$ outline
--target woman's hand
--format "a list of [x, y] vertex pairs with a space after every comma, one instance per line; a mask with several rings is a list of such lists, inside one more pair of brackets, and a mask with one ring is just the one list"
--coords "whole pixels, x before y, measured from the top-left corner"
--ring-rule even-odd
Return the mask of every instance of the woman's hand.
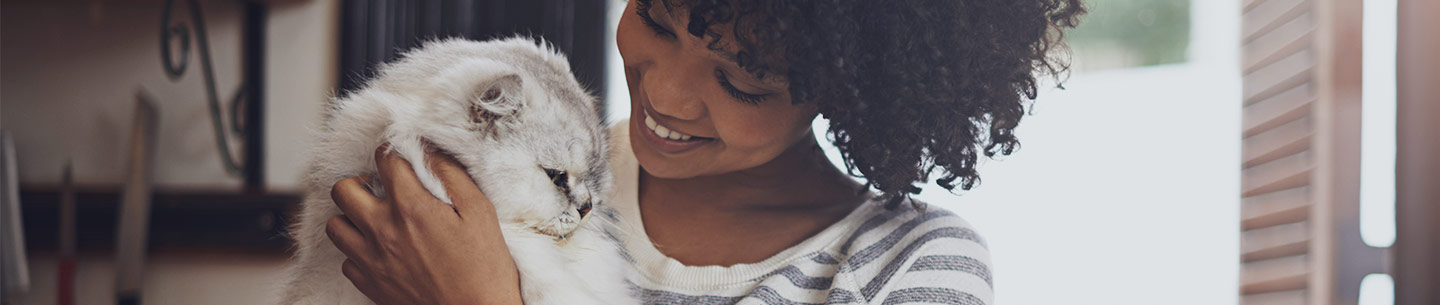
[[427, 151], [426, 159], [429, 166], [441, 180], [454, 206], [447, 205], [424, 189], [408, 162], [381, 147], [375, 154], [381, 182], [389, 198], [379, 199], [365, 188], [372, 177], [352, 177], [338, 182], [332, 189], [332, 198], [344, 214], [328, 220], [326, 231], [331, 240], [348, 258], [341, 267], [343, 273], [364, 294], [378, 304], [521, 304], [518, 272], [501, 234], [494, 208], [457, 161], [442, 154]]

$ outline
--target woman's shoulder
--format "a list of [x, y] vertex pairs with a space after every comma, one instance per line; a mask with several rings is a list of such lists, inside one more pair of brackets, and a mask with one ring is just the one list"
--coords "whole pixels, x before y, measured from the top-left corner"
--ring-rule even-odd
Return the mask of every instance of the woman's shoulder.
[[841, 253], [851, 255], [872, 255], [884, 252], [913, 252], [925, 248], [933, 248], [932, 244], [942, 243], [968, 246], [966, 250], [984, 250], [989, 246], [972, 225], [959, 215], [945, 208], [913, 200], [907, 200], [893, 207], [885, 207], [882, 202], [875, 201], [867, 202], [868, 209], [862, 209], [863, 217], [851, 217], [846, 220], [859, 222], [851, 224], [852, 229], [841, 248]]
[[849, 235], [839, 246], [836, 257], [830, 258], [840, 265], [839, 272], [853, 284], [861, 296], [868, 300], [903, 301], [930, 301], [940, 303], [989, 304], [993, 297], [989, 248], [984, 239], [965, 219], [953, 212], [938, 206], [906, 201], [892, 208], [876, 206], [870, 209], [865, 217], [861, 217]]

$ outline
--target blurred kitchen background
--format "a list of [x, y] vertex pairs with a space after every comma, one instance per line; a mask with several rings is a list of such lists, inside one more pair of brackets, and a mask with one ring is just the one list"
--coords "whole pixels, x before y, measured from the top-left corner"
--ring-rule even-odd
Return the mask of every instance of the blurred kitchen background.
[[[1440, 37], [1428, 32], [1440, 23], [1419, 12], [1440, 12], [1440, 2], [1423, 0], [1087, 0], [1090, 13], [1068, 37], [1074, 66], [1059, 90], [1051, 80], [1017, 131], [1024, 147], [1012, 156], [982, 163], [983, 183], [974, 190], [953, 195], [931, 184], [918, 198], [959, 213], [980, 230], [992, 251], [998, 303], [1013, 304], [1434, 304], [1440, 301], [1440, 270], [1439, 209], [1440, 143]], [[544, 37], [569, 55], [581, 83], [606, 101], [611, 122], [626, 118], [629, 100], [613, 36], [624, 2], [592, 0], [252, 0], [0, 0], [0, 123], [7, 152], [0, 167], [0, 304], [274, 304], [288, 245], [282, 231], [298, 202], [311, 131], [328, 99], [356, 87], [381, 63], [426, 38], [456, 36], [479, 38], [524, 34]]]

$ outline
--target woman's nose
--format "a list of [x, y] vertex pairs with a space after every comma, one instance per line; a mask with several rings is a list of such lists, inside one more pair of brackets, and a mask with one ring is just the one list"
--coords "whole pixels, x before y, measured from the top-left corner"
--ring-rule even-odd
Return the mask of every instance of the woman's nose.
[[694, 71], [703, 71], [702, 67], [684, 60], [677, 60], [649, 67], [652, 71], [644, 76], [646, 94], [653, 111], [659, 114], [681, 120], [697, 120], [704, 117], [706, 108], [702, 100], [699, 96], [697, 87], [703, 84], [703, 79], [696, 75], [709, 75], [704, 73], [698, 73]]

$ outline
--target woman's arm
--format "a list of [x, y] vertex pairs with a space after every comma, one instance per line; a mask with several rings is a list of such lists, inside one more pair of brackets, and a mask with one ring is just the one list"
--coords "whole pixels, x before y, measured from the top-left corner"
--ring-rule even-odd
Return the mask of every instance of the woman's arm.
[[378, 304], [521, 304], [518, 272], [501, 234], [494, 208], [459, 163], [449, 156], [427, 151], [426, 163], [442, 181], [453, 204], [453, 208], [433, 196], [423, 188], [409, 163], [382, 147], [375, 152], [379, 177], [389, 198], [381, 199], [374, 196], [365, 187], [373, 177], [352, 177], [338, 182], [332, 189], [332, 197], [344, 214], [331, 219], [325, 228], [329, 237], [348, 258], [341, 267], [343, 273], [359, 290]]

